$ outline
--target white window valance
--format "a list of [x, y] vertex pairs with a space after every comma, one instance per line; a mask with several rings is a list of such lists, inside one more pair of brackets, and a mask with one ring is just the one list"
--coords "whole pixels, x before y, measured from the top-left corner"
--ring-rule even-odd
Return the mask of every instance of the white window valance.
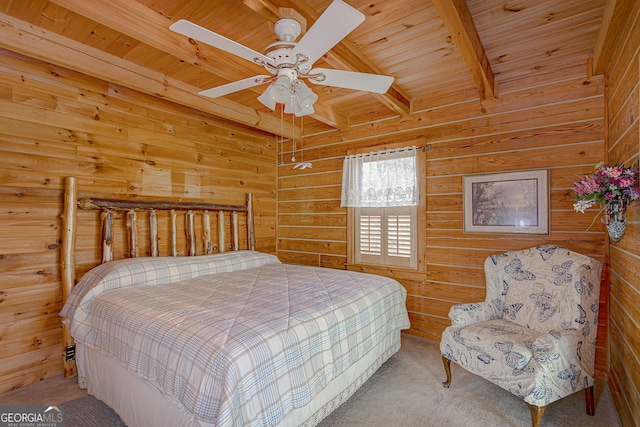
[[341, 203], [342, 207], [378, 207], [409, 206], [418, 205], [417, 188], [416, 146], [401, 149], [384, 151], [348, 156], [344, 159]]

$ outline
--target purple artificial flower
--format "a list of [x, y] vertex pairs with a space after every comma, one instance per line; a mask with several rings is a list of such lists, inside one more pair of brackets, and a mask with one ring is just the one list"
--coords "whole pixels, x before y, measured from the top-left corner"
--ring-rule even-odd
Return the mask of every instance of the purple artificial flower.
[[620, 165], [608, 166], [603, 163], [599, 163], [595, 168], [594, 172], [573, 183], [574, 185], [574, 199], [579, 202], [573, 207], [578, 211], [582, 212], [586, 209], [597, 203], [603, 206], [613, 202], [627, 201], [627, 202], [640, 199], [640, 189], [638, 189], [638, 182], [639, 172], [635, 167], [626, 168]]

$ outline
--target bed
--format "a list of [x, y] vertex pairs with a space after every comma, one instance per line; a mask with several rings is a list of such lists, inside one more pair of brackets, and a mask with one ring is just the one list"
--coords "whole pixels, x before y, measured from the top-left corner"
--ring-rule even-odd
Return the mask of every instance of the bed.
[[[209, 230], [203, 226], [204, 254], [188, 249], [191, 256], [135, 256], [134, 221], [128, 220], [130, 257], [113, 261], [108, 254], [105, 262], [89, 271], [75, 284], [73, 259], [77, 208], [104, 209], [103, 218], [115, 210], [157, 210], [159, 204], [130, 206], [116, 201], [78, 201], [75, 179], [68, 179], [63, 220], [63, 335], [65, 342], [65, 374], [78, 374], [80, 386], [112, 407], [128, 426], [315, 426], [347, 399], [400, 347], [400, 330], [410, 327], [405, 303], [407, 291], [393, 279], [349, 271], [281, 263], [276, 256], [254, 250], [251, 197], [245, 206], [162, 204], [164, 209], [184, 209], [187, 215], [197, 207], [230, 213], [233, 243], [229, 252], [207, 253]], [[246, 216], [246, 250], [238, 242], [238, 211]], [[112, 244], [110, 223], [102, 221], [103, 248]], [[192, 220], [185, 221], [188, 246], [195, 242]], [[158, 255], [151, 238], [150, 255]], [[225, 239], [221, 218], [219, 239]], [[227, 245], [219, 241], [217, 247], [223, 250]]]

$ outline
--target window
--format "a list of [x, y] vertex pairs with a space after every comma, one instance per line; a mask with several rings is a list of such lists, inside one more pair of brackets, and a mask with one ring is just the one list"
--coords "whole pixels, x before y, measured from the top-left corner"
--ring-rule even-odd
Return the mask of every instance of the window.
[[349, 237], [350, 261], [359, 264], [366, 264], [401, 267], [415, 269], [418, 263], [417, 214], [419, 201], [417, 149], [413, 147], [345, 157], [342, 192], [342, 206], [349, 207], [350, 220], [352, 232]]

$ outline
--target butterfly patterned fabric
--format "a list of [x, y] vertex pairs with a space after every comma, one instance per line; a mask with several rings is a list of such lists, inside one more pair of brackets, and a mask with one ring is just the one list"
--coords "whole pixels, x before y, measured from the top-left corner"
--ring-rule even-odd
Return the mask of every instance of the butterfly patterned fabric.
[[441, 354], [446, 358], [500, 386], [532, 405], [544, 406], [565, 396], [593, 385], [593, 376], [598, 314], [598, 301], [602, 266], [600, 262], [560, 246], [544, 245], [526, 249], [489, 256], [484, 263], [487, 290], [485, 302], [454, 305], [448, 314], [453, 324], [442, 333]]

